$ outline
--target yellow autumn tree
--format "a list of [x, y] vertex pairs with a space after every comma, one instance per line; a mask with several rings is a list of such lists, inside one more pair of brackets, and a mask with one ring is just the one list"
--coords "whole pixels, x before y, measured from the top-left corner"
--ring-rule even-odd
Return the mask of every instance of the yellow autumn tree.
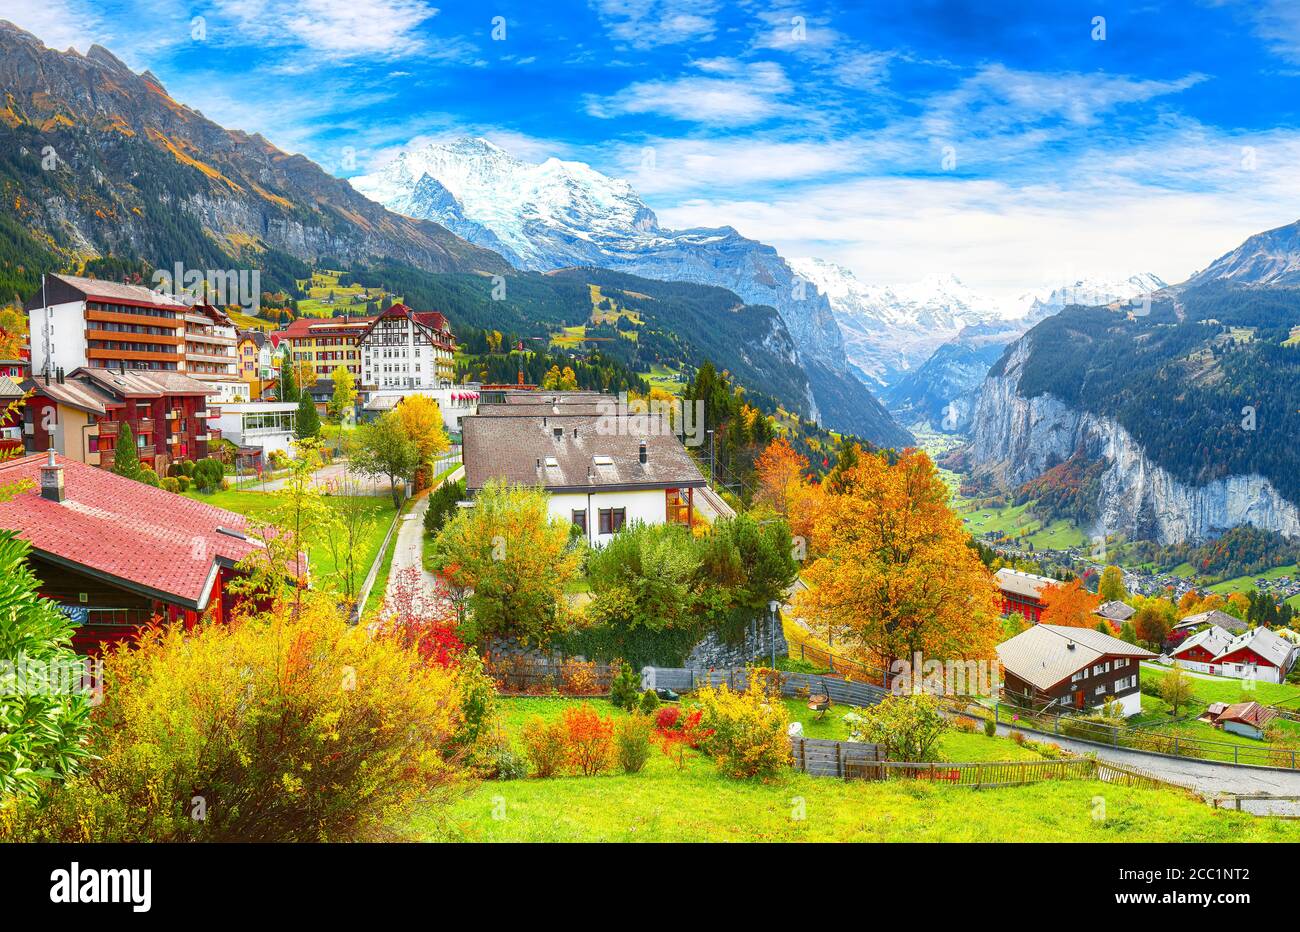
[[810, 588], [796, 598], [796, 608], [814, 627], [866, 662], [884, 665], [920, 652], [930, 660], [991, 659], [1001, 631], [993, 578], [968, 542], [959, 518], [948, 508], [948, 490], [926, 454], [909, 449], [892, 466], [881, 454], [867, 453], [845, 473], [842, 494], [825, 494], [825, 503], [815, 516], [814, 537], [820, 555], [802, 576]]
[[439, 405], [433, 398], [422, 394], [416, 394], [406, 397], [396, 409], [402, 424], [411, 440], [415, 443], [422, 463], [430, 462], [437, 454], [448, 449], [449, 443]]

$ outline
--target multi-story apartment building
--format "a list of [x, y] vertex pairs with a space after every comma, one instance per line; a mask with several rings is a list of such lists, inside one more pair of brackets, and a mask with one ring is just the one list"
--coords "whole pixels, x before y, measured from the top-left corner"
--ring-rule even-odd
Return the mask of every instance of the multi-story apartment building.
[[248, 401], [250, 396], [249, 384], [239, 377], [239, 360], [236, 350], [236, 328], [227, 314], [218, 308], [209, 305], [197, 304], [185, 310], [185, 371], [193, 378], [213, 388], [219, 401], [226, 402]]
[[161, 475], [176, 459], [200, 459], [208, 455], [208, 444], [220, 434], [208, 427], [208, 420], [219, 416], [221, 411], [207, 401], [214, 390], [180, 372], [150, 372], [82, 367], [66, 375], [37, 376], [23, 386], [33, 392], [23, 411], [24, 445], [29, 452], [55, 451], [75, 461], [111, 469], [123, 423], [130, 426], [139, 459]]
[[286, 358], [300, 374], [311, 374], [316, 380], [328, 378], [339, 365], [345, 365], [359, 383], [362, 378], [362, 359], [360, 340], [376, 318], [343, 316], [323, 319], [300, 318], [292, 322], [281, 334], [281, 339], [290, 346]]
[[417, 312], [402, 304], [395, 304], [375, 318], [363, 335], [360, 344], [362, 361], [360, 383], [363, 388], [383, 390], [389, 389], [446, 388], [454, 381], [454, 344], [452, 332], [445, 316], [438, 312]]
[[234, 324], [224, 312], [203, 302], [154, 291], [139, 285], [122, 284], [69, 275], [46, 275], [41, 289], [24, 304], [29, 316], [32, 373], [50, 378], [82, 368], [130, 371], [183, 372], [208, 386], [223, 400], [247, 400], [248, 387], [238, 379]]
[[179, 372], [186, 369], [186, 305], [172, 296], [155, 292], [142, 286], [115, 283], [68, 275], [45, 275], [42, 286], [24, 305], [29, 317], [32, 373], [50, 376], [85, 366], [99, 368]]

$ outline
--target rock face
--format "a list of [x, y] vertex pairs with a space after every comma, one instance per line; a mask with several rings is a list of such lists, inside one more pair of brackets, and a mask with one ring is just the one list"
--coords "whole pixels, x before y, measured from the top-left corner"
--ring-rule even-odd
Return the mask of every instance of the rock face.
[[[287, 154], [260, 136], [224, 128], [172, 98], [151, 73], [136, 74], [107, 50], [93, 45], [85, 56], [46, 48], [35, 36], [0, 20], [0, 149], [20, 157], [0, 160], [0, 188], [13, 180], [22, 197], [6, 199], [22, 229], [40, 232], [64, 255], [137, 255], [157, 267], [170, 268], [174, 261], [230, 263], [249, 247], [256, 254], [269, 247], [307, 261], [330, 256], [347, 261], [391, 256], [431, 272], [504, 272], [510, 267], [499, 255], [466, 242], [435, 223], [390, 213], [301, 155]], [[49, 171], [39, 170], [47, 152], [58, 161]]]
[[985, 380], [972, 419], [971, 459], [978, 472], [990, 475], [1001, 485], [1010, 489], [1034, 478], [1078, 452], [1108, 464], [1100, 481], [1099, 520], [1092, 534], [1122, 534], [1168, 544], [1207, 539], [1228, 528], [1245, 524], [1291, 536], [1300, 536], [1300, 509], [1282, 497], [1270, 481], [1259, 475], [1232, 475], [1199, 487], [1182, 482], [1152, 461], [1124, 428], [1111, 419], [1074, 409], [1049, 394], [1025, 398], [1018, 391], [1022, 368], [1029, 352], [1031, 335], [1012, 344], [1000, 369]]
[[720, 286], [738, 295], [747, 304], [773, 307], [781, 317], [794, 342], [810, 388], [809, 409], [813, 417], [834, 428], [852, 432], [882, 445], [902, 446], [913, 441], [850, 370], [840, 330], [826, 296], [806, 284], [771, 246], [749, 239], [729, 227], [667, 230], [626, 180], [611, 178], [582, 163], [549, 158], [539, 164], [522, 161], [484, 138], [467, 138], [407, 150], [376, 172], [349, 179], [356, 190], [406, 216], [436, 221], [474, 244], [497, 250], [519, 269], [539, 271], [588, 266], [632, 273], [646, 278]]

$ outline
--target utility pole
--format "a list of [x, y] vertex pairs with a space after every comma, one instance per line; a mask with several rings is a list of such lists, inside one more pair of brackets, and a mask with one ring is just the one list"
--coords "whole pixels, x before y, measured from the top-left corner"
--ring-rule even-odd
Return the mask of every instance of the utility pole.
[[714, 429], [708, 429], [707, 433], [709, 437], [710, 447], [710, 473], [709, 482], [710, 488], [715, 490], [714, 477], [715, 470], [714, 469], [715, 456]]

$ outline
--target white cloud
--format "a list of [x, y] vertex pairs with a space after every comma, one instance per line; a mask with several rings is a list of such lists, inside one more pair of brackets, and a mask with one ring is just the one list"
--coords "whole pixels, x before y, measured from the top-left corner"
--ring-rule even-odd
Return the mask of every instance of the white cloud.
[[591, 5], [611, 37], [639, 49], [643, 49], [686, 42], [707, 41], [714, 37], [717, 6], [716, 0], [591, 0]]
[[112, 35], [107, 26], [91, 5], [73, 0], [5, 0], [0, 16], [36, 36], [50, 48], [61, 51], [73, 47], [84, 54], [93, 43], [105, 45]]
[[790, 109], [779, 99], [790, 91], [791, 85], [780, 65], [769, 62], [740, 63], [729, 59], [707, 59], [694, 63], [705, 75], [691, 75], [675, 79], [636, 82], [609, 96], [588, 98], [586, 109], [590, 115], [603, 118], [627, 115], [651, 114], [686, 121], [726, 127], [743, 126], [761, 122]]
[[421, 35], [421, 27], [438, 14], [438, 10], [423, 0], [214, 0], [217, 16], [227, 18], [238, 35], [223, 35], [219, 24], [210, 25], [209, 33], [211, 40], [246, 45], [252, 39], [271, 46], [302, 45], [316, 56], [333, 60], [380, 57], [393, 58], [418, 54], [435, 57], [460, 56], [467, 53], [469, 47], [454, 40], [439, 44]]
[[[674, 205], [652, 204], [664, 225], [672, 228], [729, 225], [790, 255], [813, 255], [842, 263], [865, 282], [891, 284], [910, 282], [934, 272], [953, 272], [966, 283], [1009, 300], [1047, 281], [1065, 281], [1083, 274], [1117, 278], [1148, 270], [1171, 282], [1181, 281], [1256, 232], [1296, 221], [1300, 182], [1290, 169], [1300, 157], [1300, 135], [1280, 133], [1241, 138], [1191, 126], [1167, 139], [1120, 153], [1099, 152], [1058, 173], [1056, 181], [1020, 185], [989, 179], [878, 177], [805, 185], [765, 199], [694, 198]], [[1253, 162], [1243, 156], [1243, 146], [1254, 150]]]
[[1291, 0], [1247, 0], [1242, 6], [1255, 21], [1255, 33], [1277, 54], [1289, 62], [1300, 63], [1300, 7]]

